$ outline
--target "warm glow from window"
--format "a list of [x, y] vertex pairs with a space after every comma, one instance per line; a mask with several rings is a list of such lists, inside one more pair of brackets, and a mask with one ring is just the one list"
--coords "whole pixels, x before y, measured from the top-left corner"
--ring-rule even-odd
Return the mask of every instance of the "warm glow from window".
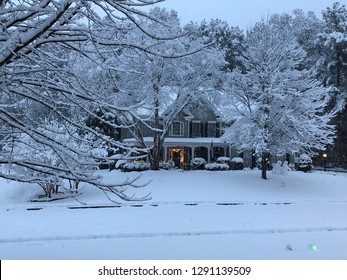
[[170, 159], [173, 160], [174, 156], [174, 154], [179, 154], [180, 156], [180, 163], [183, 163], [184, 161], [184, 149], [182, 148], [170, 148]]

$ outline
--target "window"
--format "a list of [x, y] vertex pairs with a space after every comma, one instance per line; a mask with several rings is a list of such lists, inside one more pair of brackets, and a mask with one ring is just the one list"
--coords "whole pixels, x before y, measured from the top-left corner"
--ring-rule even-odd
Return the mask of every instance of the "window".
[[217, 131], [217, 123], [214, 121], [208, 121], [207, 126], [207, 137], [216, 137]]
[[170, 136], [183, 136], [184, 125], [183, 122], [176, 121], [172, 123], [170, 130]]
[[192, 121], [191, 132], [191, 137], [201, 137], [201, 122], [199, 121]]

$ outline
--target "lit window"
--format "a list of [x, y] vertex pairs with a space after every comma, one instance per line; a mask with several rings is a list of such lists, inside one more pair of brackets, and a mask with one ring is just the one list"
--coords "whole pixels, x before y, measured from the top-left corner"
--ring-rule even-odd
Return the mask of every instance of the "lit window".
[[184, 125], [183, 122], [180, 122], [176, 121], [172, 123], [170, 131], [170, 135], [173, 136], [183, 136]]

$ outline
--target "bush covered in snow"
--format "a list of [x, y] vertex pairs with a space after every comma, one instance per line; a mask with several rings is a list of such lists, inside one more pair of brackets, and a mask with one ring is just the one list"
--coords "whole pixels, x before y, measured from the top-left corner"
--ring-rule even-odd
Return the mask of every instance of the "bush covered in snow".
[[116, 161], [115, 165], [115, 169], [118, 170], [122, 170], [124, 165], [127, 163], [129, 163], [129, 160], [124, 159], [120, 159]]
[[193, 168], [191, 169], [198, 170], [203, 170], [205, 167], [206, 162], [205, 159], [197, 157], [191, 160], [190, 165]]
[[228, 157], [218, 157], [216, 161], [217, 163], [226, 164], [230, 164], [231, 159]]
[[311, 171], [312, 167], [312, 160], [309, 155], [305, 154], [301, 154], [297, 162], [296, 163], [296, 168], [298, 171], [302, 171], [305, 172]]
[[124, 172], [128, 172], [137, 171], [137, 172], [149, 170], [150, 168], [150, 164], [146, 162], [127, 162], [129, 163], [125, 163], [122, 167], [122, 171]]
[[[129, 162], [129, 160], [123, 159], [119, 159], [116, 164], [116, 168], [125, 172], [140, 171], [145, 171], [150, 169], [150, 163], [144, 162]], [[171, 161], [167, 161], [169, 162], [161, 162], [160, 165], [160, 169], [169, 170], [175, 167], [174, 163]]]
[[205, 169], [211, 171], [222, 171], [229, 170], [229, 165], [224, 163], [207, 163], [209, 164], [205, 164]]
[[[7, 164], [0, 170], [2, 177], [23, 182], [30, 182], [38, 184], [43, 190], [45, 194], [41, 197], [52, 198], [53, 193], [56, 197], [59, 189], [63, 192], [66, 192], [64, 185], [64, 179], [69, 180], [70, 192], [76, 193], [80, 181], [74, 178], [64, 178], [64, 171], [67, 167], [71, 173], [79, 177], [92, 176], [94, 172], [98, 167], [100, 163], [98, 158], [105, 156], [107, 152], [103, 141], [99, 140], [94, 140], [92, 134], [80, 134], [74, 126], [60, 123], [56, 120], [46, 120], [42, 125], [37, 128], [37, 131], [48, 136], [51, 141], [58, 143], [64, 143], [64, 147], [57, 144], [53, 146], [46, 141], [32, 137], [32, 135], [27, 133], [19, 133], [11, 137], [10, 136], [3, 142], [2, 153], [14, 164]], [[33, 161], [36, 164], [32, 165]]]
[[233, 170], [242, 170], [244, 166], [244, 162], [242, 158], [240, 157], [235, 157], [231, 159], [230, 164], [230, 169]]
[[166, 162], [161, 162], [159, 165], [160, 169], [169, 170], [175, 167], [175, 163], [173, 161], [170, 161]]

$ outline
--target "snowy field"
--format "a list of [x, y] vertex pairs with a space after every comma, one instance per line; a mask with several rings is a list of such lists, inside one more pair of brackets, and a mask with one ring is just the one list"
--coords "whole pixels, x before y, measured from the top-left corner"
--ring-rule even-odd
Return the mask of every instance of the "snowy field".
[[[291, 172], [287, 175], [276, 175], [269, 173], [269, 180], [260, 180], [260, 171], [226, 171], [220, 172], [171, 170], [173, 171], [148, 171], [142, 173], [141, 182], [151, 181], [148, 186], [136, 192], [138, 197], [151, 193], [152, 200], [141, 202], [122, 202], [118, 205], [112, 203], [95, 187], [86, 187], [81, 190], [82, 194], [78, 196], [79, 202], [71, 198], [52, 202], [28, 202], [42, 192], [36, 185], [25, 185], [0, 181], [0, 219], [1, 223], [0, 238], [0, 259], [153, 259], [258, 259], [263, 260], [290, 259], [347, 259], [347, 174], [315, 172], [305, 174], [301, 172]], [[124, 173], [117, 171], [100, 171], [108, 182], [120, 182], [128, 177], [133, 178], [140, 173]]]

